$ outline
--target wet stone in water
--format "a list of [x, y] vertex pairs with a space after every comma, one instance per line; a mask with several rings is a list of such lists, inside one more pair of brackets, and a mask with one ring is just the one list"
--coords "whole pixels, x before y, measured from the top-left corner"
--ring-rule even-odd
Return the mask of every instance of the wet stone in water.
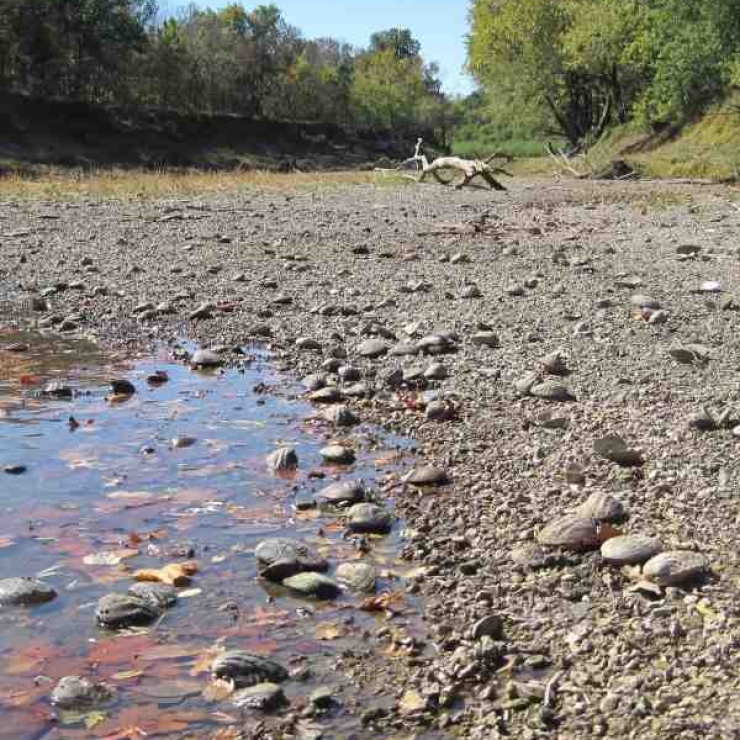
[[286, 447], [278, 450], [268, 456], [267, 460], [267, 464], [270, 469], [276, 472], [292, 471], [297, 469], [299, 464], [297, 452], [291, 447]]
[[255, 551], [260, 576], [278, 583], [287, 578], [302, 572], [308, 571], [325, 572], [328, 568], [328, 563], [308, 546], [301, 542], [284, 538], [272, 538], [260, 542]]
[[341, 589], [336, 581], [324, 575], [314, 572], [302, 572], [283, 580], [283, 585], [295, 592], [304, 596], [320, 599], [332, 599], [336, 597], [341, 593]]
[[336, 465], [349, 465], [355, 462], [356, 457], [353, 449], [341, 445], [335, 444], [320, 449], [320, 454], [325, 463]]
[[214, 351], [206, 349], [198, 349], [193, 355], [191, 359], [191, 365], [196, 368], [202, 368], [217, 367], [223, 364], [222, 358]]
[[361, 503], [353, 506], [348, 512], [348, 519], [349, 527], [352, 531], [361, 532], [367, 532], [384, 533], [391, 529], [393, 520], [392, 515], [386, 510], [379, 506], [369, 503]]
[[264, 712], [271, 712], [289, 704], [281, 687], [274, 683], [264, 682], [241, 690], [235, 693], [231, 699], [233, 705], [242, 709], [249, 709]]
[[211, 672], [214, 678], [233, 681], [234, 685], [238, 688], [250, 687], [262, 683], [280, 683], [288, 679], [288, 673], [286, 669], [276, 662], [267, 658], [242, 651], [235, 650], [226, 652], [216, 657], [211, 665]]
[[350, 409], [346, 406], [335, 406], [328, 409], [323, 413], [323, 418], [327, 421], [339, 427], [349, 427], [354, 426], [360, 423], [359, 417]]
[[46, 603], [54, 599], [57, 595], [56, 591], [46, 583], [32, 578], [8, 578], [0, 580], [0, 606], [32, 606]]
[[111, 700], [116, 692], [113, 688], [101, 683], [94, 683], [86, 679], [75, 676], [66, 676], [59, 680], [51, 695], [51, 704], [63, 710], [85, 710], [99, 705]]
[[178, 598], [177, 589], [169, 584], [150, 582], [141, 582], [132, 585], [128, 590], [129, 594], [147, 603], [155, 609], [162, 610], [169, 608], [175, 605]]
[[117, 629], [137, 625], [144, 625], [149, 623], [160, 616], [160, 610], [154, 607], [148, 602], [135, 596], [122, 594], [108, 594], [99, 600], [96, 611], [96, 619], [100, 625], [113, 629]]
[[359, 562], [357, 563], [343, 563], [338, 566], [335, 574], [338, 581], [346, 585], [353, 590], [364, 593], [373, 593], [376, 589], [376, 569], [371, 565]]
[[366, 491], [363, 481], [351, 480], [337, 482], [327, 486], [317, 493], [315, 499], [319, 503], [323, 503], [333, 505], [352, 504], [361, 502], [365, 499]]

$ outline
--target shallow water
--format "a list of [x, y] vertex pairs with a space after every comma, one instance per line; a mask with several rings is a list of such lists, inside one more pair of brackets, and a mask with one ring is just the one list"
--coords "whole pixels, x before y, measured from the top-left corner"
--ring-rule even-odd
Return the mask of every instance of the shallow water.
[[[299, 390], [273, 373], [264, 354], [253, 347], [241, 371], [199, 373], [173, 361], [166, 348], [157, 356], [125, 361], [107, 357], [90, 344], [5, 332], [0, 339], [0, 466], [26, 466], [21, 475], [0, 474], [0, 576], [39, 575], [59, 592], [58, 599], [41, 608], [0, 610], [0, 738], [208, 737], [231, 726], [244, 730], [262, 718], [204, 697], [210, 661], [223, 647], [244, 649], [272, 657], [303, 676], [284, 685], [293, 710], [301, 710], [316, 687], [331, 686], [342, 706], [322, 717], [304, 721], [327, 738], [374, 737], [359, 721], [362, 712], [381, 701], [373, 697], [383, 680], [374, 676], [372, 660], [358, 661], [376, 643], [367, 638], [386, 625], [398, 639], [425, 637], [418, 604], [404, 590], [404, 577], [414, 566], [397, 558], [403, 540], [400, 521], [388, 537], [369, 537], [369, 553], [364, 554], [347, 538], [338, 516], [296, 510], [295, 501], [339, 478], [362, 477], [377, 490], [383, 478], [407, 464], [408, 443], [365, 426], [349, 433], [359, 450], [357, 465], [340, 469], [322, 466], [318, 451], [332, 433], [309, 406], [295, 398]], [[278, 586], [265, 587], [257, 578], [253, 547], [267, 535], [300, 538], [318, 549], [332, 564], [363, 558], [378, 565], [380, 592], [398, 592], [392, 612], [369, 613], [358, 608], [364, 598], [347, 592], [331, 603], [300, 600]], [[175, 607], [153, 627], [117, 633], [97, 628], [93, 614], [98, 597], [108, 592], [124, 593], [133, 582], [133, 571], [196, 559], [199, 571]], [[118, 689], [116, 702], [84, 716], [57, 715], [48, 702], [51, 689], [63, 675], [83, 675], [106, 681]], [[301, 464], [295, 477], [277, 478], [266, 470], [264, 458], [284, 441], [296, 446]], [[129, 378], [138, 392], [124, 403], [111, 402], [106, 378]], [[74, 387], [73, 400], [53, 400], [39, 394], [50, 378]], [[156, 387], [146, 381], [156, 371], [165, 371], [170, 381]], [[403, 650], [393, 649], [377, 660], [406, 660]], [[172, 439], [194, 437], [192, 447], [174, 448]], [[11, 342], [30, 345], [22, 352], [3, 351]]]

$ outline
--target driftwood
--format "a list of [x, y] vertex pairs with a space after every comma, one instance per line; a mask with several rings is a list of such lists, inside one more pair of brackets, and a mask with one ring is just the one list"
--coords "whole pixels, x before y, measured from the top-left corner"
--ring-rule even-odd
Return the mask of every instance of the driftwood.
[[426, 155], [422, 153], [423, 139], [418, 139], [414, 155], [401, 164], [401, 168], [413, 163], [419, 168], [419, 175], [415, 178], [418, 182], [422, 182], [431, 175], [439, 184], [448, 185], [452, 182], [442, 177], [442, 173], [452, 170], [462, 173], [462, 179], [455, 184], [455, 189], [460, 189], [470, 184], [474, 179], [479, 177], [483, 180], [493, 189], [506, 192], [506, 188], [494, 176], [498, 174], [513, 176], [504, 169], [492, 166], [492, 161], [502, 155], [495, 154], [485, 160], [469, 160], [451, 156], [437, 158], [430, 163]]

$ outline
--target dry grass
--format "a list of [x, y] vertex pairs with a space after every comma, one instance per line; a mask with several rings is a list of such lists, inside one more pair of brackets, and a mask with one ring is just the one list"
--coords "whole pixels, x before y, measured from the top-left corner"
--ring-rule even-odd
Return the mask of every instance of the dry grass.
[[221, 172], [114, 170], [85, 173], [70, 171], [54, 170], [37, 175], [10, 175], [0, 179], [0, 200], [49, 200], [106, 199], [112, 200], [161, 199], [253, 190], [278, 191], [363, 184], [396, 185], [404, 181], [392, 176], [380, 176], [373, 172], [353, 171], [279, 174], [265, 171], [239, 171]]

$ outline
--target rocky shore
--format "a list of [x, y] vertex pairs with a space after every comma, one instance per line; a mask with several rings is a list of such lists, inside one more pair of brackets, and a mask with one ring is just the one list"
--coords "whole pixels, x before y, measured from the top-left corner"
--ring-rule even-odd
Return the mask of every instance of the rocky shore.
[[[417, 440], [418, 465], [388, 485], [408, 529], [404, 555], [421, 566], [405, 588], [424, 598], [433, 657], [421, 657], [413, 645], [390, 645], [383, 707], [362, 719], [385, 732], [471, 738], [740, 738], [740, 559], [737, 543], [740, 514], [737, 444], [740, 433], [738, 312], [740, 308], [740, 216], [729, 188], [662, 184], [519, 181], [509, 194], [443, 191], [435, 187], [376, 188], [364, 186], [290, 192], [247, 192], [185, 202], [0, 202], [0, 297], [6, 318], [23, 317], [52, 332], [92, 334], [106, 348], [130, 350], [186, 336], [213, 353], [200, 359], [235, 366], [249, 342], [265, 342], [281, 371], [305, 381], [306, 396], [338, 422], [370, 421]], [[349, 658], [338, 670], [359, 683], [377, 681]], [[393, 638], [379, 625], [378, 645]]]

